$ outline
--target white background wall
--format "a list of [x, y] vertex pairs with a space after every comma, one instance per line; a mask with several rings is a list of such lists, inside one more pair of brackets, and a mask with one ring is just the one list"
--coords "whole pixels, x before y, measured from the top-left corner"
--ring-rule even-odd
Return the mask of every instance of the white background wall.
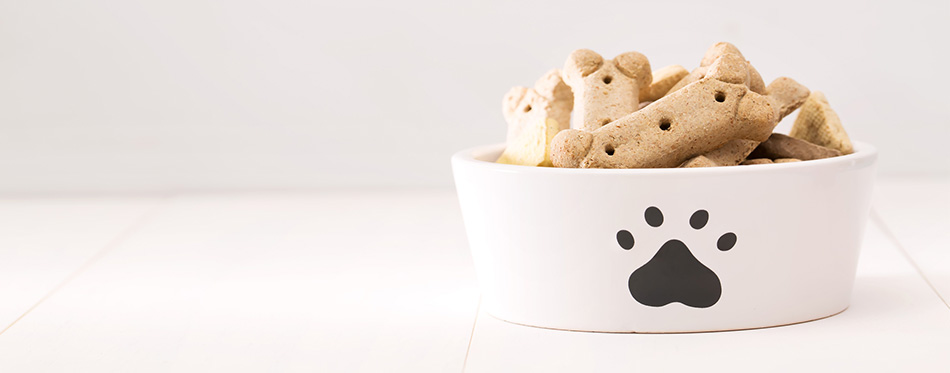
[[365, 3], [334, 1], [70, 1], [0, 1], [0, 192], [200, 190], [372, 186], [451, 186], [449, 155], [461, 148], [504, 141], [505, 124], [500, 113], [501, 96], [513, 85], [528, 85], [548, 69], [561, 66], [571, 49], [586, 47], [610, 57], [632, 49], [646, 54], [655, 68], [674, 63], [693, 69], [709, 44], [722, 40], [735, 43], [768, 81], [784, 74], [827, 94], [853, 138], [873, 143], [881, 149], [881, 175], [950, 175], [946, 144], [950, 137], [950, 76], [945, 65], [950, 59], [950, 2], [895, 1], [843, 4], [834, 2], [698, 1], [688, 3], [561, 0], [511, 4], [505, 1], [376, 1]]

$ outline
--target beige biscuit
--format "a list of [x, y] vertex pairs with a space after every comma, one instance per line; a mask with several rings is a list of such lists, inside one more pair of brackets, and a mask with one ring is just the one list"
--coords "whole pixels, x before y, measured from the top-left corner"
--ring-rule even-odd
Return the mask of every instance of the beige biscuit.
[[548, 99], [551, 103], [551, 109], [547, 116], [554, 119], [559, 123], [561, 129], [568, 129], [570, 124], [570, 117], [573, 106], [573, 94], [569, 86], [564, 82], [561, 74], [558, 69], [552, 69], [540, 78], [535, 84], [534, 89], [542, 96]]
[[540, 166], [549, 167], [553, 165], [550, 156], [550, 144], [557, 133], [560, 132], [559, 123], [550, 117], [540, 120], [529, 121], [523, 124], [522, 129], [517, 135], [507, 141], [506, 149], [496, 161], [497, 163], [530, 166]]
[[668, 90], [667, 95], [671, 93], [675, 92], [689, 84], [693, 83], [699, 80], [706, 76], [707, 67], [698, 67], [691, 72], [687, 75], [683, 77], [680, 81]]
[[803, 160], [812, 160], [838, 156], [842, 154], [838, 150], [816, 145], [806, 141], [790, 137], [786, 135], [777, 133], [773, 133], [768, 139], [760, 144], [749, 156], [749, 158], [767, 158], [771, 159], [792, 158]]
[[719, 167], [720, 165], [708, 158], [704, 156], [700, 155], [701, 156], [694, 157], [688, 160], [679, 166], [681, 168], [694, 168], [715, 167]]
[[554, 109], [551, 101], [532, 88], [520, 87], [512, 87], [505, 96], [503, 102], [503, 114], [508, 125], [507, 140], [515, 137], [527, 127], [527, 123], [544, 121]]
[[[512, 127], [512, 123], [517, 120], [517, 118], [531, 111], [531, 108], [525, 108], [522, 102], [530, 89], [522, 86], [517, 86], [512, 88], [504, 95], [502, 112], [505, 119], [509, 126], [508, 128], [510, 133]], [[524, 103], [526, 105], [530, 105], [530, 99]]]
[[770, 159], [766, 158], [756, 158], [754, 159], [749, 159], [745, 161], [742, 162], [741, 165], [751, 165], [766, 164], [770, 164], [774, 162]]
[[[707, 66], [713, 63], [715, 59], [724, 54], [730, 53], [739, 55], [744, 61], [745, 58], [736, 46], [727, 42], [718, 42], [709, 48], [701, 61], [700, 66]], [[750, 79], [748, 84], [750, 89], [754, 92], [761, 94], [767, 94], [765, 83], [758, 71], [746, 60], [749, 69]]]
[[533, 166], [551, 166], [550, 155], [550, 142], [556, 133], [568, 127], [573, 99], [568, 86], [564, 83], [556, 69], [547, 73], [536, 83], [535, 88], [514, 87], [505, 96], [503, 102], [503, 113], [509, 127], [506, 138], [507, 145], [505, 150], [496, 162], [500, 163]]
[[772, 162], [777, 163], [784, 163], [801, 162], [801, 160], [800, 159], [792, 158], [778, 158], [780, 159], [776, 159]]
[[700, 66], [710, 66], [721, 56], [727, 54], [737, 54], [744, 62], [745, 58], [736, 46], [727, 42], [717, 42], [707, 49], [700, 63]]
[[551, 155], [554, 165], [558, 167], [603, 168], [639, 168], [676, 167], [694, 156], [710, 152], [733, 140], [741, 139], [759, 142], [767, 139], [778, 120], [780, 103], [774, 98], [752, 92], [745, 84], [748, 66], [740, 56], [726, 53], [710, 66], [704, 78], [606, 126], [592, 132], [569, 130], [560, 132], [552, 142]]
[[767, 89], [763, 79], [758, 71], [754, 67], [750, 62], [749, 64], [750, 81], [749, 86], [751, 91], [761, 94], [768, 94], [766, 89]]
[[646, 101], [654, 101], [662, 97], [675, 85], [684, 77], [690, 73], [680, 65], [670, 65], [652, 72], [652, 82], [647, 86], [641, 88], [639, 94], [639, 99], [641, 102]]
[[639, 103], [638, 110], [643, 108], [646, 107], [654, 101], [643, 101]]
[[779, 110], [779, 115], [780, 119], [784, 117], [802, 105], [809, 96], [810, 92], [807, 88], [787, 77], [780, 77], [775, 80], [766, 87], [766, 91], [769, 96], [775, 98], [780, 105]]
[[647, 87], [652, 80], [650, 65], [646, 57], [636, 52], [628, 52], [620, 55], [611, 60], [605, 60], [598, 54], [585, 48], [573, 51], [568, 58], [562, 71], [564, 80], [573, 92], [574, 98], [571, 128], [591, 131], [637, 110], [639, 105], [639, 92], [642, 87]]
[[807, 141], [815, 144], [838, 150], [843, 154], [849, 154], [853, 152], [853, 146], [837, 115], [831, 108], [823, 93], [815, 91], [808, 98], [802, 107], [789, 134], [792, 137]]
[[756, 148], [759, 142], [751, 140], [737, 139], [728, 142], [722, 146], [708, 153], [692, 158], [679, 167], [705, 167], [728, 166], [734, 166], [739, 164], [744, 161], [749, 154]]
[[705, 68], [712, 64], [718, 57], [727, 54], [733, 54], [739, 56], [747, 65], [747, 70], [749, 77], [746, 83], [753, 92], [761, 94], [766, 94], [766, 87], [762, 78], [758, 71], [747, 61], [737, 47], [730, 43], [724, 42], [719, 42], [708, 48], [700, 63], [700, 67], [696, 68], [688, 75], [683, 78], [669, 90], [667, 94], [671, 93], [703, 78], [706, 72]]
[[[740, 61], [745, 61], [744, 57], [738, 49], [730, 43], [723, 42], [719, 42], [708, 48], [703, 58], [700, 63], [700, 67], [694, 69], [686, 81], [677, 83], [678, 88], [681, 88], [686, 85], [699, 80], [703, 78], [707, 72], [709, 66], [713, 64], [718, 58], [726, 54], [732, 54], [738, 56]], [[744, 70], [737, 70], [744, 74], [749, 74], [748, 68]], [[748, 78], [742, 80], [747, 82]]]

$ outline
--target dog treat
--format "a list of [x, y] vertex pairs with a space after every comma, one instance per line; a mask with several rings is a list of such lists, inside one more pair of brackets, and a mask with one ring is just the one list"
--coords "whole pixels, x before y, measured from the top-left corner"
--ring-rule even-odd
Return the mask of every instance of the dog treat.
[[751, 158], [767, 158], [775, 160], [783, 158], [792, 158], [802, 160], [812, 160], [838, 156], [842, 154], [840, 151], [814, 144], [779, 133], [773, 133], [768, 139], [760, 144], [749, 156]]
[[689, 84], [696, 82], [705, 77], [707, 71], [707, 67], [698, 67], [685, 76], [672, 87], [668, 90], [667, 95], [671, 93], [675, 92]]
[[759, 142], [751, 140], [737, 139], [728, 142], [719, 148], [703, 155], [692, 158], [679, 167], [685, 168], [700, 167], [734, 166], [740, 164], [757, 146]]
[[844, 154], [849, 154], [853, 152], [853, 146], [837, 115], [831, 108], [823, 93], [815, 91], [808, 98], [802, 107], [789, 134], [792, 137], [837, 150]]
[[514, 87], [505, 96], [503, 103], [503, 113], [508, 124], [507, 147], [497, 161], [499, 163], [535, 166], [551, 166], [550, 155], [550, 141], [558, 131], [569, 127], [570, 115], [573, 100], [570, 89], [562, 80], [557, 69], [547, 72], [536, 84], [534, 88]]
[[775, 80], [766, 87], [766, 94], [776, 99], [780, 103], [779, 112], [780, 119], [784, 117], [802, 105], [809, 96], [809, 90], [791, 79], [786, 77], [780, 77]]
[[[754, 150], [759, 143], [747, 140], [733, 140], [722, 147], [705, 155], [696, 157], [684, 163], [681, 167], [709, 167], [738, 165]], [[775, 80], [767, 87], [767, 91], [783, 105], [779, 109], [779, 120], [799, 106], [808, 95], [808, 89], [787, 78], [782, 77]], [[798, 161], [797, 159], [787, 158], [783, 162]], [[768, 163], [774, 163], [770, 159]], [[777, 159], [775, 163], [780, 163]]]
[[639, 106], [639, 94], [641, 87], [648, 87], [652, 80], [650, 65], [646, 57], [638, 52], [629, 52], [619, 55], [612, 60], [605, 60], [597, 53], [587, 49], [579, 49], [570, 54], [562, 71], [564, 80], [573, 92], [573, 103], [574, 109], [571, 128], [592, 131], [637, 110]]
[[766, 158], [756, 158], [754, 159], [749, 159], [745, 161], [742, 162], [741, 165], [751, 165], [766, 164], [770, 164], [774, 162], [770, 159]]
[[702, 155], [691, 158], [679, 166], [681, 168], [690, 168], [713, 167], [719, 167], [720, 165], [708, 158]]
[[[707, 153], [737, 139], [759, 142], [766, 140], [779, 119], [779, 108], [791, 105], [785, 96], [772, 97], [751, 92], [746, 84], [749, 78], [748, 64], [741, 56], [734, 54], [723, 54], [709, 68], [704, 78], [606, 126], [590, 133], [573, 129], [560, 132], [553, 140], [551, 150], [552, 163], [557, 167], [590, 168], [639, 168], [676, 167], [694, 156]], [[782, 92], [788, 91], [795, 82], [789, 79], [783, 84]]]
[[639, 94], [639, 99], [642, 105], [642, 101], [655, 101], [662, 97], [675, 85], [684, 77], [690, 73], [686, 69], [679, 65], [670, 65], [652, 72], [652, 82], [647, 86], [641, 88]]
[[553, 166], [550, 156], [550, 144], [556, 134], [560, 131], [558, 122], [551, 118], [546, 118], [538, 121], [526, 122], [522, 131], [513, 140], [509, 140], [506, 148], [502, 155], [497, 159], [496, 163], [531, 166], [539, 166], [548, 167]]
[[766, 90], [767, 88], [765, 84], [763, 79], [758, 71], [749, 63], [750, 82], [749, 86], [751, 91], [761, 94], [768, 94]]
[[728, 54], [736, 54], [745, 61], [745, 58], [736, 46], [727, 42], [717, 42], [707, 49], [699, 65], [702, 67], [713, 65], [714, 61], [723, 55]]
[[749, 87], [753, 92], [761, 94], [767, 94], [764, 81], [759, 73], [745, 58], [736, 46], [727, 42], [718, 42], [709, 48], [701, 61], [700, 66], [708, 66], [712, 64], [716, 58], [725, 54], [735, 54], [745, 60], [748, 68], [750, 78], [748, 84]]
[[[667, 91], [671, 93], [703, 78], [707, 72], [707, 67], [710, 65], [719, 57], [726, 54], [734, 54], [745, 60], [744, 57], [737, 47], [730, 43], [724, 42], [718, 42], [709, 48], [700, 62], [700, 66], [687, 75]], [[766, 88], [763, 79], [756, 69], [747, 61], [749, 77], [747, 84], [752, 91], [761, 94], [766, 94]]]
[[[607, 60], [587, 48], [572, 51], [561, 70], [553, 69], [541, 77], [532, 88], [514, 87], [505, 95], [502, 112], [508, 124], [507, 147], [496, 162], [520, 165], [577, 168], [614, 168], [713, 167], [798, 162], [837, 156], [853, 152], [853, 147], [838, 118], [821, 92], [813, 92], [790, 78], [779, 77], [766, 86], [761, 76], [735, 45], [721, 41], [707, 49], [697, 68], [689, 71], [677, 64], [652, 71], [646, 56], [631, 51]], [[789, 135], [772, 133], [778, 122], [798, 108], [802, 108]]]
[[570, 87], [564, 82], [561, 72], [557, 69], [552, 69], [540, 78], [535, 84], [534, 90], [551, 102], [549, 117], [557, 121], [561, 129], [566, 129], [570, 128], [570, 118], [573, 107], [573, 94]]

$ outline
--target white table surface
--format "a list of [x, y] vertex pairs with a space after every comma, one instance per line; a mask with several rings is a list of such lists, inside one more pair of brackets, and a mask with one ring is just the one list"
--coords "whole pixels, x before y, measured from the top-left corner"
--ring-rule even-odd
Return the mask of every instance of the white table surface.
[[0, 372], [336, 371], [479, 372], [520, 371], [689, 371], [950, 371], [950, 198], [950, 179], [899, 179], [879, 181], [859, 266], [851, 307], [840, 315], [799, 325], [737, 332], [660, 335], [584, 333], [547, 330], [504, 323], [480, 311], [478, 290], [453, 189], [191, 194], [164, 196], [92, 196], [0, 197]]

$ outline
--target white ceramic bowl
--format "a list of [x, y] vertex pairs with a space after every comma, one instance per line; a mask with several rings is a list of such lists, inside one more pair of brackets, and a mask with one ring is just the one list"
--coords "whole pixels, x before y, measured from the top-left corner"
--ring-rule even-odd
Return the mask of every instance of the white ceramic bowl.
[[848, 307], [872, 191], [876, 150], [867, 144], [855, 143], [855, 154], [806, 162], [730, 167], [682, 169], [569, 169], [526, 167], [492, 163], [505, 147], [500, 145], [469, 149], [453, 155], [452, 162], [457, 190], [482, 293], [482, 305], [492, 316], [514, 323], [567, 330], [617, 332], [695, 332], [768, 327], [818, 319], [839, 313]]

